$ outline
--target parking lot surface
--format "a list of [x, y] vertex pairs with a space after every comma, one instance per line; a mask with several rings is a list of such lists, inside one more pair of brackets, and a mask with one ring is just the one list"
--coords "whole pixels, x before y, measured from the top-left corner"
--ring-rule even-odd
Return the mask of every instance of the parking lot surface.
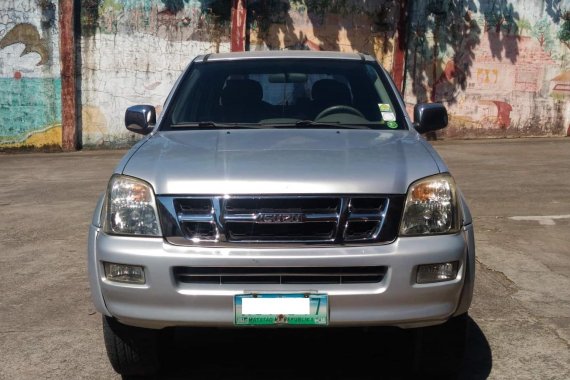
[[[470, 204], [474, 216], [478, 260], [475, 296], [471, 311], [470, 334], [462, 379], [569, 379], [570, 372], [570, 138], [475, 141], [447, 141], [434, 144], [447, 163]], [[119, 379], [108, 363], [101, 333], [101, 318], [90, 303], [86, 264], [86, 238], [93, 208], [111, 173], [124, 151], [83, 151], [74, 153], [42, 154], [0, 154], [0, 379]], [[160, 379], [398, 379], [407, 365], [405, 358], [411, 351], [404, 334], [397, 330], [372, 329], [368, 330], [281, 330], [241, 331], [191, 330], [177, 331], [173, 340], [163, 348], [166, 364]]]

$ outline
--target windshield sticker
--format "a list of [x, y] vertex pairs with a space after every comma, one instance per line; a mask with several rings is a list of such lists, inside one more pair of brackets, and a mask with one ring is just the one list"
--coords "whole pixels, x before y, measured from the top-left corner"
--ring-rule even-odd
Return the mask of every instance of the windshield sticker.
[[383, 120], [386, 121], [396, 121], [396, 118], [393, 112], [381, 112]]
[[387, 124], [388, 128], [394, 129], [398, 128], [398, 126], [397, 122], [393, 121], [388, 121]]
[[391, 108], [390, 104], [384, 104], [380, 103], [378, 104], [380, 112], [391, 112]]

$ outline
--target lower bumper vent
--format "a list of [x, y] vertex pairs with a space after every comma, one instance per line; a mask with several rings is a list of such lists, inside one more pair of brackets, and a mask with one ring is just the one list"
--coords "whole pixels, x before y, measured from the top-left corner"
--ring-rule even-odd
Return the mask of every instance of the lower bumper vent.
[[382, 282], [387, 271], [387, 267], [381, 266], [377, 267], [252, 267], [176, 267], [172, 269], [175, 279], [178, 283], [199, 284], [321, 284], [346, 284], [377, 283]]

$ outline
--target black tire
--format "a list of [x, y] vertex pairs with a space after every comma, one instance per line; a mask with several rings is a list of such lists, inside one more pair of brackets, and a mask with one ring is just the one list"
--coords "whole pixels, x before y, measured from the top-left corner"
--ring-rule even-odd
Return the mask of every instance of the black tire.
[[467, 339], [468, 318], [467, 313], [452, 318], [443, 324], [429, 327], [419, 328], [414, 331], [415, 335], [414, 371], [416, 374], [417, 378], [428, 379], [456, 379], [458, 376], [462, 367]]
[[160, 367], [159, 352], [159, 331], [155, 330], [140, 328], [124, 325], [112, 318], [103, 316], [103, 331], [105, 344], [109, 360], [114, 370], [118, 373], [124, 376], [151, 376], [157, 373]]

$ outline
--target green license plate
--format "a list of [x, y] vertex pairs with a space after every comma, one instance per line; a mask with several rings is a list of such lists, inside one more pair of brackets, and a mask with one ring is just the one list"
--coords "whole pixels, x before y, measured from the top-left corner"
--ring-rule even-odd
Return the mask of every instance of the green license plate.
[[272, 294], [262, 293], [260, 294], [250, 294], [236, 295], [234, 299], [235, 309], [235, 324], [249, 326], [272, 325], [328, 325], [328, 298], [326, 294], [304, 294], [300, 293], [288, 294]]

